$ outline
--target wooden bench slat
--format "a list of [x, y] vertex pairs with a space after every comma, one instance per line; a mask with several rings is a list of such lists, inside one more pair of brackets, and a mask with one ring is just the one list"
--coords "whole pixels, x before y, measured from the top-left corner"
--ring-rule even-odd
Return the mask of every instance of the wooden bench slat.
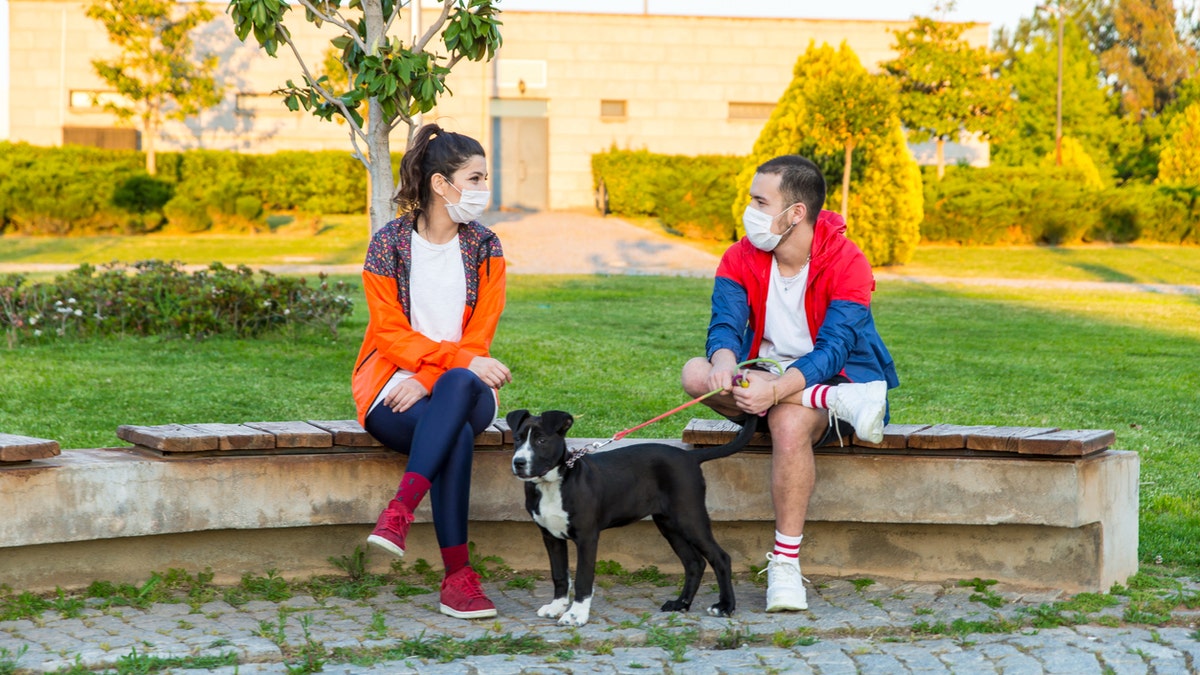
[[0, 463], [19, 462], [41, 459], [45, 459], [59, 455], [61, 451], [60, 445], [57, 441], [32, 437], [0, 433]]
[[1001, 426], [967, 435], [966, 447], [973, 450], [1007, 452], [1017, 453], [1020, 439], [1058, 431], [1058, 427], [1023, 427]]
[[117, 428], [117, 436], [128, 442], [164, 452], [193, 452], [218, 450], [220, 441], [219, 436], [179, 424], [167, 424], [154, 426], [122, 425]]
[[[741, 428], [737, 423], [726, 420], [700, 419], [692, 419], [685, 428], [682, 435], [682, 441], [691, 445], [708, 446], [722, 445], [732, 440]], [[769, 447], [771, 443], [769, 434], [757, 430], [749, 442], [748, 447]]]
[[273, 434], [241, 425], [220, 423], [198, 423], [185, 425], [202, 433], [218, 436], [218, 450], [222, 451], [239, 450], [254, 450], [275, 449], [277, 440]]
[[1084, 456], [1100, 452], [1112, 446], [1115, 441], [1115, 433], [1111, 430], [1061, 430], [1035, 436], [1019, 439], [1017, 451], [1021, 454], [1069, 456]]
[[884, 429], [884, 436], [882, 441], [876, 444], [855, 436], [854, 444], [863, 447], [881, 449], [903, 449], [909, 447], [908, 440], [911, 435], [929, 429], [931, 425], [911, 424], [887, 424]]
[[[497, 448], [505, 445], [505, 431], [499, 428], [499, 422], [495, 422], [475, 437], [475, 447], [482, 447]], [[507, 424], [504, 428], [507, 429]]]
[[367, 432], [356, 420], [309, 420], [307, 423], [332, 434], [333, 445], [351, 447], [383, 447], [381, 443]]
[[325, 430], [304, 422], [293, 421], [283, 422], [252, 422], [244, 423], [245, 426], [273, 434], [276, 439], [276, 448], [280, 449], [293, 448], [329, 448], [333, 446], [333, 434]]
[[966, 449], [966, 441], [968, 435], [984, 432], [996, 428], [990, 425], [970, 426], [965, 426], [946, 424], [939, 424], [909, 435], [908, 440], [908, 447], [916, 449]]

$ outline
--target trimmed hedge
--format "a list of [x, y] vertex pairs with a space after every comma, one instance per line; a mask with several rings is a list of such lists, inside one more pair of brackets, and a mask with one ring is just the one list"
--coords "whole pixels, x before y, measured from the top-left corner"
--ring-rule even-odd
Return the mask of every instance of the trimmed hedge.
[[618, 215], [634, 217], [656, 216], [665, 226], [691, 238], [731, 241], [736, 237], [735, 224], [730, 217], [728, 205], [736, 196], [736, 178], [744, 158], [733, 156], [706, 155], [698, 156], [663, 155], [642, 151], [619, 150], [615, 148], [592, 156], [593, 187], [607, 196], [607, 211]]
[[1067, 244], [1097, 241], [1123, 243], [1137, 240], [1167, 243], [1200, 243], [1200, 189], [1142, 185], [1096, 189], [1079, 170], [1053, 167], [948, 167], [944, 178], [939, 182], [928, 169], [925, 181], [925, 218], [920, 230], [924, 241], [977, 245], [1000, 244]]
[[[922, 241], [970, 245], [1067, 244], [1093, 241], [1119, 243], [1146, 241], [1174, 244], [1200, 244], [1200, 188], [1138, 184], [1099, 189], [1076, 169], [1052, 167], [982, 167], [950, 166], [941, 182], [936, 179], [933, 167], [924, 167], [924, 220], [919, 228]], [[652, 216], [689, 237], [732, 241], [736, 236], [728, 205], [736, 199], [737, 174], [746, 158], [722, 156], [688, 157], [612, 149], [592, 156], [593, 182], [598, 191], [604, 185], [609, 213], [634, 217]]]
[[105, 233], [139, 234], [164, 226], [190, 232], [205, 231], [217, 225], [236, 228], [254, 227], [265, 211], [295, 210], [316, 213], [347, 213], [364, 211], [367, 198], [367, 178], [362, 165], [347, 153], [289, 151], [266, 155], [239, 154], [227, 151], [200, 150], [158, 154], [158, 176], [145, 175], [143, 153], [72, 146], [46, 147], [0, 142], [0, 232], [59, 235]]

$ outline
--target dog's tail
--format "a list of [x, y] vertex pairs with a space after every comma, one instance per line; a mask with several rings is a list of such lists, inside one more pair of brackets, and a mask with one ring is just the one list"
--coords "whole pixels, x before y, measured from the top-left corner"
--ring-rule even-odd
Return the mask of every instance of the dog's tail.
[[688, 453], [700, 463], [719, 458], [725, 457], [735, 453], [745, 448], [755, 433], [759, 419], [759, 415], [749, 415], [742, 421], [742, 427], [733, 440], [723, 445], [693, 451]]

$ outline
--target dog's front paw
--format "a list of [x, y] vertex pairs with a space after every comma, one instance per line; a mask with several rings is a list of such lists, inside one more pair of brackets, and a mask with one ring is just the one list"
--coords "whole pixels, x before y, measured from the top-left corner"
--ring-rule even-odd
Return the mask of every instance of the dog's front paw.
[[541, 607], [537, 612], [539, 617], [548, 618], [556, 618], [561, 616], [567, 609], [570, 605], [569, 597], [565, 597], [560, 598], [556, 598], [551, 602]]
[[720, 617], [727, 617], [731, 616], [734, 610], [732, 603], [727, 603], [719, 602], [706, 609], [709, 615]]
[[558, 621], [558, 625], [576, 627], [585, 625], [588, 621], [590, 613], [590, 598], [580, 602], [576, 602], [572, 604], [570, 608]]
[[677, 599], [666, 602], [662, 606], [660, 611], [667, 612], [686, 612], [690, 610], [690, 603]]

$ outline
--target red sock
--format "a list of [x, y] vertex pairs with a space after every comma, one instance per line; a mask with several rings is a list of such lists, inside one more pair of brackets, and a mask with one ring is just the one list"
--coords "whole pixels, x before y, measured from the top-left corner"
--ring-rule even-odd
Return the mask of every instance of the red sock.
[[410, 511], [414, 511], [430, 488], [430, 481], [420, 474], [411, 472], [406, 472], [402, 478], [395, 498], [407, 506]]
[[468, 545], [464, 543], [460, 545], [442, 548], [441, 552], [447, 577], [459, 570], [468, 565], [469, 559], [469, 552]]
[[802, 394], [802, 405], [808, 407], [818, 409], [828, 409], [828, 395], [833, 386], [819, 384], [806, 388]]

